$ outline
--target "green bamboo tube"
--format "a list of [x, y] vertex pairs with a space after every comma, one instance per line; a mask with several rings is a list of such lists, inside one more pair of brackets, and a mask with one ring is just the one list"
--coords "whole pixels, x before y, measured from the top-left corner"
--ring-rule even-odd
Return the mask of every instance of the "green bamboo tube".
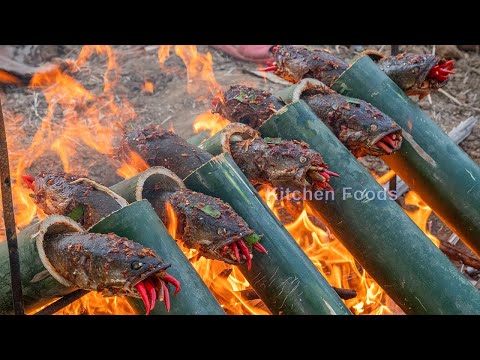
[[209, 138], [209, 132], [207, 131], [202, 131], [198, 133], [187, 139], [187, 142], [191, 144], [196, 146], [200, 145], [203, 141]]
[[[63, 232], [84, 231], [82, 227], [72, 220], [63, 216], [53, 215], [38, 223], [31, 225], [18, 233], [18, 246], [21, 265], [21, 277], [23, 292], [23, 296], [26, 313], [45, 305], [57, 298], [67, 294], [75, 290], [75, 287], [63, 284], [56, 279], [46, 268], [42, 260], [37, 247], [37, 241], [42, 240], [45, 234], [51, 234]], [[7, 243], [5, 241], [0, 243], [0, 315], [13, 314], [13, 310], [11, 285]]]
[[[330, 183], [335, 190], [333, 199], [308, 201], [310, 205], [338, 239], [342, 242], [355, 258], [399, 306], [408, 314], [480, 314], [480, 294], [427, 237], [395, 202], [377, 197], [373, 198], [367, 191], [372, 191], [381, 195], [384, 190], [377, 182], [312, 111], [301, 99], [285, 107], [263, 124], [260, 130], [263, 136], [280, 137], [286, 140], [298, 140], [306, 142], [314, 149], [321, 153], [328, 163], [340, 174], [340, 178], [332, 178]], [[364, 192], [363, 196], [347, 196], [343, 199], [344, 192], [353, 195], [357, 191]]]
[[382, 158], [433, 210], [476, 254], [480, 256], [480, 167], [433, 122], [389, 77], [385, 75], [368, 56], [363, 56], [351, 65], [331, 87], [342, 94], [362, 99], [369, 102], [391, 117], [403, 128], [404, 140], [401, 149], [393, 154]]
[[[89, 231], [99, 233], [107, 233], [111, 232], [129, 239], [152, 249], [168, 263], [173, 265], [167, 272], [178, 279], [183, 289], [175, 296], [171, 296], [171, 309], [168, 314], [163, 305], [159, 303], [150, 314], [155, 315], [224, 315], [224, 312], [183, 253], [158, 217], [148, 201], [144, 200], [135, 202], [113, 213], [93, 226]], [[128, 297], [126, 298], [138, 313], [145, 313], [143, 302], [139, 299]], [[121, 182], [112, 188], [119, 189], [126, 189], [130, 187], [125, 185], [129, 182], [133, 184], [138, 177]]]
[[258, 136], [260, 136], [259, 132], [248, 126], [244, 124], [240, 123], [230, 123], [224, 128], [208, 139], [202, 142], [198, 147], [206, 151], [215, 156], [216, 156], [224, 152], [228, 153], [231, 157], [230, 147], [231, 143], [235, 136], [237, 141], [240, 140], [253, 139]]
[[190, 174], [184, 181], [186, 186], [191, 189], [211, 196], [215, 196], [230, 204], [235, 211], [243, 218], [256, 233], [263, 235], [261, 243], [268, 250], [269, 255], [254, 252], [251, 271], [247, 270], [246, 265], [239, 266], [242, 273], [269, 309], [274, 314], [338, 314], [344, 315], [351, 314], [339, 297], [264, 202], [228, 154], [224, 153], [214, 158]]

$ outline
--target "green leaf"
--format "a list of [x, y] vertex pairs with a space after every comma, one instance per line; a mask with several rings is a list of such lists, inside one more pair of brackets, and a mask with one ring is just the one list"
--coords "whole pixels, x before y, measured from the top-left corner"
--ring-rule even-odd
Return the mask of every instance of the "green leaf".
[[82, 217], [84, 215], [84, 211], [83, 207], [80, 206], [76, 208], [67, 215], [67, 217], [69, 217], [73, 220], [78, 222]]
[[255, 233], [244, 237], [245, 242], [249, 245], [252, 246], [256, 243], [257, 243], [261, 240], [261, 236]]
[[265, 136], [264, 141], [270, 144], [279, 144], [283, 141], [282, 140], [281, 138], [276, 138], [266, 137]]
[[243, 102], [247, 99], [247, 95], [244, 91], [240, 91], [240, 93], [233, 99], [239, 100], [237, 101]]
[[233, 99], [235, 99], [241, 102], [251, 102], [256, 100], [256, 96], [255, 94], [251, 94], [249, 95], [245, 92], [244, 91], [240, 91], [240, 93]]
[[346, 99], [349, 103], [360, 104], [361, 104], [361, 101], [359, 99], [348, 97], [346, 97]]
[[195, 205], [195, 207], [196, 207], [208, 215], [214, 218], [220, 218], [221, 214], [221, 212], [210, 205], [202, 206]]

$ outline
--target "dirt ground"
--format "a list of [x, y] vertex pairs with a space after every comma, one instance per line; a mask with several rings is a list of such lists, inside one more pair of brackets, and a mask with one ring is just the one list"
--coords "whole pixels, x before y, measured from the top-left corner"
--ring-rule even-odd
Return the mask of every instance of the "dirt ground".
[[[161, 124], [166, 127], [174, 128], [177, 133], [186, 138], [194, 134], [192, 125], [196, 116], [209, 110], [211, 97], [206, 85], [198, 84], [199, 90], [191, 94], [187, 93], [187, 73], [184, 63], [179, 57], [172, 53], [163, 66], [159, 65], [156, 48], [152, 46], [122, 46], [113, 46], [120, 71], [119, 82], [115, 88], [115, 99], [125, 97], [132, 104], [137, 116], [132, 122], [138, 124]], [[447, 132], [451, 130], [462, 121], [471, 116], [478, 116], [480, 111], [477, 101], [480, 90], [480, 55], [478, 51], [468, 52], [461, 51], [455, 46], [435, 46], [436, 53], [456, 60], [455, 67], [456, 73], [444, 89], [463, 105], [460, 105], [442, 93], [434, 93], [420, 101], [419, 105]], [[16, 124], [26, 135], [15, 139], [27, 147], [40, 126], [47, 110], [45, 98], [40, 91], [25, 87], [3, 86], [0, 95], [8, 122], [14, 114], [23, 114], [24, 121]], [[237, 83], [252, 86], [274, 92], [281, 89], [284, 85], [267, 80], [252, 73], [258, 69], [257, 65], [236, 60], [208, 46], [198, 46], [198, 51], [202, 53], [211, 52], [216, 80], [224, 89]], [[89, 176], [107, 185], [111, 185], [121, 180], [115, 172], [114, 160], [90, 149], [84, 144], [79, 143], [81, 158], [73, 164], [73, 170], [78, 169], [84, 173], [86, 168], [90, 169]], [[17, 60], [36, 66], [56, 58], [76, 58], [81, 50], [81, 46], [27, 46], [15, 48], [15, 56]], [[87, 61], [88, 67], [71, 75], [87, 89], [96, 94], [101, 94], [104, 86], [103, 77], [107, 64], [104, 56], [94, 55]], [[389, 53], [390, 45], [382, 45], [346, 46], [314, 45], [323, 48], [327, 48], [340, 57], [350, 59], [363, 49], [375, 49]], [[472, 133], [460, 146], [479, 164], [480, 162], [480, 125], [477, 124]], [[44, 155], [28, 169], [31, 174], [44, 170], [61, 169], [61, 165], [55, 154]], [[389, 170], [379, 158], [365, 157], [360, 161], [373, 172], [380, 175]], [[452, 233], [432, 214], [432, 232], [444, 241]], [[402, 45], [400, 50], [419, 53], [432, 53], [433, 45], [411, 46]], [[152, 94], [144, 90], [145, 81], [152, 82], [154, 90]], [[62, 113], [53, 115], [56, 121], [62, 121]], [[112, 127], [118, 126], [118, 120], [112, 119]]]

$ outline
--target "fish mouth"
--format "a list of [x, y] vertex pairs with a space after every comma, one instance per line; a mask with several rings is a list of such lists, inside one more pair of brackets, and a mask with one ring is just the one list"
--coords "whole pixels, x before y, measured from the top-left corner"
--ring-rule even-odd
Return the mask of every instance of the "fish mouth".
[[389, 155], [396, 151], [400, 149], [402, 141], [401, 129], [393, 129], [381, 133], [373, 139], [368, 141], [367, 145], [368, 153], [376, 155]]
[[137, 275], [136, 275], [127, 281], [127, 286], [133, 287], [143, 280], [151, 276], [152, 275], [165, 270], [172, 266], [171, 265], [171, 264], [160, 263], [152, 269], [148, 269], [148, 270]]
[[135, 277], [135, 280], [128, 285], [130, 296], [139, 297], [141, 298], [144, 304], [147, 316], [154, 308], [157, 300], [164, 302], [167, 312], [170, 312], [170, 293], [168, 283], [172, 284], [175, 288], [174, 296], [176, 296], [181, 289], [181, 285], [177, 279], [167, 273], [165, 270], [172, 265], [166, 264], [159, 264], [158, 266]]
[[328, 170], [328, 166], [325, 164], [317, 166], [313, 165], [306, 167], [305, 176], [305, 180], [309, 186], [313, 187], [316, 190], [323, 190], [332, 191], [333, 189], [329, 183], [332, 176], [339, 177], [340, 175], [332, 171]]
[[274, 59], [270, 61], [266, 62], [267, 67], [260, 69], [259, 70], [259, 71], [268, 72], [275, 72], [279, 71], [281, 66], [282, 66], [281, 61], [281, 60], [277, 55], [278, 50], [280, 45], [275, 45], [270, 50], [273, 55]]
[[420, 99], [424, 97], [434, 90], [436, 90], [444, 86], [449, 80], [449, 76], [455, 74], [453, 70], [454, 65], [454, 61], [452, 60], [447, 61], [443, 59], [434, 62], [425, 68], [423, 72], [423, 76], [420, 77], [413, 88], [406, 90], [406, 94], [410, 96], [419, 95]]
[[445, 61], [447, 60], [443, 59], [435, 63], [428, 72], [426, 79], [431, 79], [435, 80], [440, 84], [444, 84], [449, 78], [449, 76], [455, 74], [453, 70], [454, 64], [454, 60]]
[[24, 182], [30, 190], [34, 191], [35, 189], [34, 183], [35, 179], [34, 177], [26, 174], [22, 175], [21, 176], [21, 177]]
[[[221, 260], [229, 264], [235, 265], [239, 265], [247, 262], [247, 269], [250, 270], [252, 263], [251, 264], [252, 255], [246, 242], [243, 238], [237, 236], [232, 238], [232, 241], [225, 245], [215, 251], [215, 254], [219, 260]], [[252, 245], [253, 249], [268, 255], [268, 251], [258, 242]], [[254, 234], [253, 230], [251, 233], [245, 236]]]

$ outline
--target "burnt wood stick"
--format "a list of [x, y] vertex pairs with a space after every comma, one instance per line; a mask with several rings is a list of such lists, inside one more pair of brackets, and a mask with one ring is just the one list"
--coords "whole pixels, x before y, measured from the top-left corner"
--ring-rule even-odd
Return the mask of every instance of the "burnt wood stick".
[[351, 299], [356, 297], [357, 295], [357, 294], [356, 290], [352, 289], [348, 289], [342, 288], [332, 287], [334, 290], [339, 296], [341, 298], [345, 300]]
[[33, 315], [52, 315], [61, 310], [65, 307], [76, 301], [81, 298], [90, 292], [87, 290], [80, 289], [66, 295], [39, 311]]
[[455, 246], [450, 244], [447, 242], [441, 241], [439, 247], [442, 252], [448, 257], [452, 260], [460, 261], [467, 266], [470, 266], [480, 271], [480, 259], [476, 258], [477, 257], [472, 256], [463, 250]]
[[0, 169], [1, 193], [3, 208], [3, 215], [6, 233], [7, 244], [8, 248], [10, 277], [13, 305], [14, 311], [16, 315], [24, 315], [24, 307], [22, 285], [20, 258], [18, 248], [17, 236], [12, 194], [9, 161], [5, 124], [3, 116], [3, 111], [0, 102]]

